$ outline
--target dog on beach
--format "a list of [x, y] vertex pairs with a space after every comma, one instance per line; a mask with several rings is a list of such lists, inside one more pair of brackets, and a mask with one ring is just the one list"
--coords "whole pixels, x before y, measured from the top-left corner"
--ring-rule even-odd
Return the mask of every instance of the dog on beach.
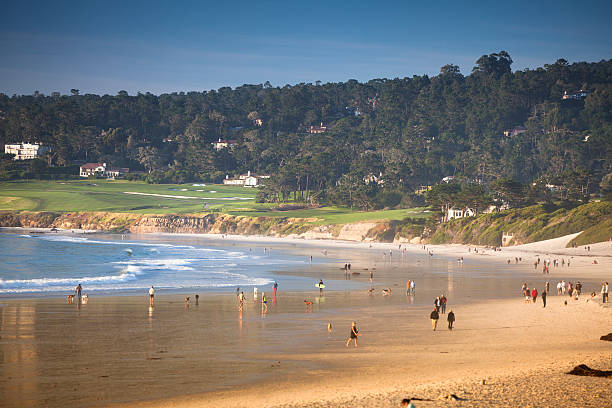
[[70, 304], [73, 303], [74, 299], [74, 296], [76, 295], [67, 295], [66, 298], [66, 303]]
[[306, 311], [312, 311], [312, 305], [313, 305], [312, 301], [304, 300], [305, 305], [306, 309]]
[[384, 288], [386, 289], [382, 289], [382, 293], [384, 297], [385, 296], [391, 295], [391, 289], [389, 288]]
[[85, 293], [82, 297], [82, 302], [83, 304], [87, 304], [88, 302], [88, 295], [86, 294]]

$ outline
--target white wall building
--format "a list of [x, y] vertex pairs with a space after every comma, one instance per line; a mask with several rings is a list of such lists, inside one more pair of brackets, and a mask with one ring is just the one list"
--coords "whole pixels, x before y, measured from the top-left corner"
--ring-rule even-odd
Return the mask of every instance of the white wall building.
[[88, 177], [91, 175], [97, 175], [102, 176], [113, 179], [122, 175], [129, 172], [129, 168], [113, 168], [107, 167], [107, 163], [86, 163], [80, 167], [80, 177]]
[[247, 187], [255, 187], [259, 186], [261, 179], [266, 179], [271, 177], [268, 175], [255, 175], [248, 171], [248, 173], [240, 175], [238, 178], [229, 178], [229, 175], [227, 175], [222, 184], [229, 185], [241, 185]]
[[467, 207], [465, 208], [460, 208], [458, 209], [454, 207], [450, 207], [448, 210], [447, 216], [447, 220], [456, 219], [467, 217], [475, 216], [475, 212], [471, 209]]
[[49, 147], [38, 144], [24, 143], [23, 142], [19, 144], [5, 144], [5, 153], [15, 155], [14, 160], [26, 160], [33, 159], [37, 158], [47, 152], [51, 149]]

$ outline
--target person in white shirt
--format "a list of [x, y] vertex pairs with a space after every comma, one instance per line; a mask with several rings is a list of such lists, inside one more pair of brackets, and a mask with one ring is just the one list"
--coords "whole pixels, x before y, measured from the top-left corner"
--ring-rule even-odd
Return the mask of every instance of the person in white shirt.
[[155, 290], [153, 286], [152, 284], [149, 290], [150, 304], [150, 306], [153, 306], [154, 304], [154, 296]]

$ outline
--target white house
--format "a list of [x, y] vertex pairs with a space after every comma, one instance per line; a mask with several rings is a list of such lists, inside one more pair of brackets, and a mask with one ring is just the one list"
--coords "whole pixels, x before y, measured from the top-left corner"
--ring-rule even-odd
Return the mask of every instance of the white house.
[[102, 176], [113, 179], [122, 175], [129, 172], [129, 168], [113, 168], [107, 167], [107, 163], [86, 163], [80, 167], [80, 177], [88, 177], [91, 175], [97, 175]]
[[232, 149], [236, 142], [235, 140], [228, 140], [219, 138], [218, 141], [210, 143], [212, 144], [214, 149], [218, 151], [227, 148]]
[[15, 155], [14, 160], [25, 160], [34, 159], [42, 155], [50, 150], [50, 148], [36, 143], [33, 144], [29, 143], [22, 143], [18, 144], [5, 144], [5, 153]]
[[475, 215], [475, 213], [472, 209], [467, 207], [458, 209], [454, 207], [450, 207], [448, 210], [447, 215], [447, 220], [456, 219], [467, 217], [470, 217]]
[[255, 187], [259, 186], [261, 179], [267, 179], [271, 177], [268, 175], [258, 175], [252, 174], [249, 170], [248, 173], [240, 175], [238, 178], [229, 178], [229, 175], [227, 175], [222, 184], [231, 185], [241, 185], [247, 187]]

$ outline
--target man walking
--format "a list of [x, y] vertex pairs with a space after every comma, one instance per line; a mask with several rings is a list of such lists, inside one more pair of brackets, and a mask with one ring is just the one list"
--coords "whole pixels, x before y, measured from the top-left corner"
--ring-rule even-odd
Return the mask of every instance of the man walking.
[[543, 302], [543, 308], [547, 307], [546, 306], [547, 291], [546, 289], [541, 293], [541, 297]]
[[455, 320], [455, 316], [453, 311], [451, 310], [448, 314], [447, 318], [448, 324], [448, 329], [451, 330], [453, 329], [453, 324]]
[[149, 290], [150, 304], [151, 307], [154, 306], [154, 295], [155, 291], [153, 286], [152, 284]]

